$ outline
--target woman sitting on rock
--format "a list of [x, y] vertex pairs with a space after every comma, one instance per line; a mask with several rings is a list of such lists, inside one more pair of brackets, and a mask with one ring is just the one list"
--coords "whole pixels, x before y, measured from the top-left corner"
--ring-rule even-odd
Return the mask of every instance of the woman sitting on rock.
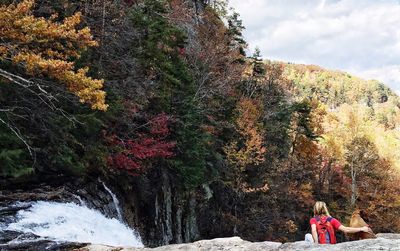
[[[310, 221], [312, 236], [314, 243], [325, 244], [335, 244], [336, 240], [335, 231], [339, 230], [347, 234], [361, 232], [372, 233], [372, 230], [368, 226], [362, 227], [348, 227], [344, 226], [336, 219], [330, 216], [328, 209], [325, 203], [321, 201], [317, 201], [314, 206], [314, 217]], [[306, 236], [306, 240], [311, 239], [310, 236]]]

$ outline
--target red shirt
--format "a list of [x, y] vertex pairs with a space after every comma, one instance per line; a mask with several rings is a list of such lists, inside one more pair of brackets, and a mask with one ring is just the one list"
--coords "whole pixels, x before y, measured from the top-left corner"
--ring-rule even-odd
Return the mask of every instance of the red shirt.
[[[335, 230], [336, 232], [342, 224], [336, 219], [332, 217], [330, 218], [332, 218], [330, 222], [333, 227]], [[310, 219], [310, 225], [317, 224], [317, 221], [315, 217], [314, 217]], [[321, 218], [324, 218], [328, 216], [326, 216], [321, 216]]]

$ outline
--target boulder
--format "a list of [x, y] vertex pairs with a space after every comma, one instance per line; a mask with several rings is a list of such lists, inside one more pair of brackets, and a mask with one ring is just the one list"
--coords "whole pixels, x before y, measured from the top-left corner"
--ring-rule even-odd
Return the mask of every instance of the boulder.
[[191, 243], [168, 245], [155, 248], [148, 248], [110, 247], [98, 245], [91, 245], [74, 250], [79, 251], [110, 251], [114, 250], [129, 251], [173, 251], [177, 250], [192, 251], [261, 251], [272, 250], [270, 251], [299, 250], [322, 251], [358, 250], [360, 251], [377, 250], [400, 251], [400, 234], [384, 234], [377, 234], [377, 239], [370, 239], [340, 243], [335, 245], [318, 245], [301, 241], [283, 244], [278, 242], [251, 242], [243, 240], [238, 237], [220, 238], [209, 240], [203, 240]]

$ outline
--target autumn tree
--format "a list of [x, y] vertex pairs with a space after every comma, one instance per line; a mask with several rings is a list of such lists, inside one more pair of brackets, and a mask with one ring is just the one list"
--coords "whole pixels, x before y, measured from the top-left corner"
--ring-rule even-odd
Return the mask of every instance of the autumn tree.
[[[78, 127], [91, 119], [87, 120], [83, 117], [75, 116], [87, 108], [81, 107], [74, 96], [78, 97], [81, 103], [89, 104], [93, 110], [106, 110], [105, 97], [105, 92], [101, 90], [103, 85], [103, 80], [94, 79], [89, 76], [89, 68], [76, 65], [85, 50], [97, 46], [88, 27], [83, 26], [81, 22], [81, 14], [77, 12], [70, 17], [62, 18], [53, 12], [45, 14], [39, 12], [34, 0], [15, 1], [11, 4], [0, 4], [0, 111], [0, 132], [2, 139], [0, 145], [2, 173], [6, 175], [18, 176], [33, 171], [65, 170], [70, 173], [81, 173], [85, 166], [84, 161], [78, 158], [84, 156], [77, 149], [83, 145], [82, 140], [78, 143], [73, 127]], [[92, 127], [92, 133], [96, 134], [97, 128]], [[64, 126], [55, 126], [58, 122]], [[84, 65], [82, 60], [78, 65]], [[59, 15], [64, 17], [64, 12]]]
[[[228, 46], [232, 41], [232, 37], [228, 36], [227, 28], [224, 24], [212, 10], [207, 9], [201, 16], [209, 22], [200, 23], [188, 29], [188, 42], [185, 47], [185, 59], [196, 82], [196, 89], [195, 98], [199, 103], [207, 114], [213, 116], [220, 114], [221, 109], [228, 110], [233, 106], [225, 103], [230, 102], [234, 95], [235, 90], [235, 86], [242, 78], [244, 66], [237, 62], [238, 57], [244, 61], [244, 57], [235, 49]], [[188, 26], [182, 26], [183, 29]]]
[[162, 158], [168, 158], [174, 156], [173, 149], [176, 144], [166, 139], [170, 133], [168, 126], [169, 119], [166, 114], [159, 114], [151, 119], [146, 123], [148, 128], [147, 132], [138, 133], [135, 139], [123, 139], [115, 135], [108, 136], [110, 145], [117, 148], [116, 153], [111, 154], [108, 158], [108, 164], [112, 167], [126, 172], [131, 175], [135, 176], [143, 173], [146, 169], [145, 162], [148, 162], [153, 159]]
[[176, 141], [176, 156], [168, 161], [171, 168], [177, 173], [184, 188], [192, 189], [204, 181], [206, 173], [206, 159], [210, 152], [208, 148], [210, 140], [209, 134], [201, 128], [205, 117], [201, 112], [199, 101], [196, 97], [196, 82], [185, 62], [181, 49], [185, 47], [187, 36], [185, 32], [167, 19], [168, 13], [167, 2], [155, 0], [144, 0], [143, 4], [136, 6], [131, 13], [131, 20], [142, 38], [131, 45], [137, 50], [137, 57], [144, 74], [154, 83], [154, 95], [149, 101], [149, 106], [153, 111], [164, 112], [172, 116], [175, 122], [171, 125], [171, 135]]
[[365, 174], [371, 171], [374, 167], [375, 163], [379, 158], [376, 152], [376, 149], [373, 143], [365, 137], [355, 137], [346, 147], [346, 153], [345, 155], [351, 179], [351, 198], [350, 202], [352, 206], [355, 205], [356, 200], [358, 197], [358, 184]]
[[47, 76], [65, 85], [67, 89], [77, 95], [82, 103], [89, 103], [93, 109], [104, 110], [108, 107], [105, 102], [105, 92], [101, 90], [103, 84], [103, 80], [97, 80], [87, 76], [89, 68], [82, 68], [76, 69], [73, 60], [80, 57], [82, 51], [97, 45], [96, 41], [93, 40], [88, 27], [77, 29], [81, 21], [81, 14], [78, 12], [70, 17], [65, 18], [62, 22], [56, 21], [58, 15], [54, 15], [47, 19], [42, 17], [35, 17], [32, 13], [32, 9], [34, 5], [34, 0], [25, 0], [18, 4], [13, 4], [0, 7], [0, 36], [2, 39], [0, 43], [0, 60], [3, 64], [0, 73], [2, 77], [16, 84], [21, 85], [27, 88], [35, 85], [44, 95], [46, 92], [42, 86], [23, 77], [5, 70], [5, 66], [8, 62], [23, 68], [28, 75], [33, 76]]
[[266, 149], [263, 143], [262, 133], [262, 125], [260, 122], [261, 114], [260, 104], [254, 100], [248, 99], [243, 99], [238, 102], [237, 111], [238, 115], [236, 122], [237, 130], [241, 138], [234, 140], [224, 148], [228, 161], [234, 166], [235, 187], [243, 189], [244, 185], [242, 182], [243, 173], [249, 165], [256, 165], [261, 164], [264, 160], [264, 156]]

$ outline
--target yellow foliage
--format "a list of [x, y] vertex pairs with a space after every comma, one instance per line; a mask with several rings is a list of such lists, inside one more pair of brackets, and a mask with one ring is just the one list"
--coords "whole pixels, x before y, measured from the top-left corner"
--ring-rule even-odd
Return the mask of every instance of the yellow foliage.
[[392, 129], [386, 127], [369, 116], [368, 111], [369, 107], [359, 104], [355, 104], [351, 105], [343, 104], [333, 112], [328, 113], [323, 124], [325, 132], [321, 141], [331, 158], [340, 161], [344, 159], [344, 145], [350, 143], [355, 137], [365, 137], [371, 140], [375, 145], [380, 157], [390, 161], [392, 165], [400, 171], [400, 153], [397, 151], [393, 151], [393, 149], [397, 149], [400, 145], [400, 133], [396, 127]]
[[311, 129], [312, 127], [314, 131], [313, 131], [315, 135], [321, 135], [324, 133], [324, 129], [323, 124], [325, 117], [327, 114], [327, 106], [321, 102], [316, 99], [311, 99], [310, 103], [312, 110], [311, 114], [310, 115], [310, 123]]
[[260, 130], [259, 120], [262, 114], [262, 110], [255, 100], [243, 98], [238, 104], [237, 109], [239, 115], [236, 121], [237, 126], [237, 130], [244, 139], [244, 146], [238, 149], [238, 141], [233, 141], [223, 149], [227, 155], [229, 161], [234, 164], [242, 170], [248, 165], [253, 164], [257, 165], [264, 161], [264, 153], [266, 152], [266, 148], [263, 145], [263, 141], [262, 134]]
[[285, 226], [286, 228], [289, 233], [296, 233], [298, 231], [298, 227], [293, 220], [289, 220], [285, 222]]
[[74, 64], [71, 59], [80, 57], [80, 52], [98, 44], [93, 38], [88, 27], [81, 29], [75, 29], [81, 23], [81, 13], [76, 13], [60, 22], [55, 22], [56, 14], [48, 19], [41, 17], [36, 17], [32, 14], [32, 10], [35, 0], [25, 0], [20, 3], [0, 7], [0, 36], [2, 39], [0, 42], [0, 61], [10, 61], [15, 64], [22, 66], [26, 69], [26, 73], [30, 75], [45, 75], [65, 85], [68, 90], [72, 92], [80, 98], [80, 102], [90, 104], [93, 109], [104, 110], [108, 109], [105, 103], [105, 92], [100, 89], [103, 87], [103, 80], [99, 80], [93, 79], [87, 76], [88, 68], [75, 69]]

